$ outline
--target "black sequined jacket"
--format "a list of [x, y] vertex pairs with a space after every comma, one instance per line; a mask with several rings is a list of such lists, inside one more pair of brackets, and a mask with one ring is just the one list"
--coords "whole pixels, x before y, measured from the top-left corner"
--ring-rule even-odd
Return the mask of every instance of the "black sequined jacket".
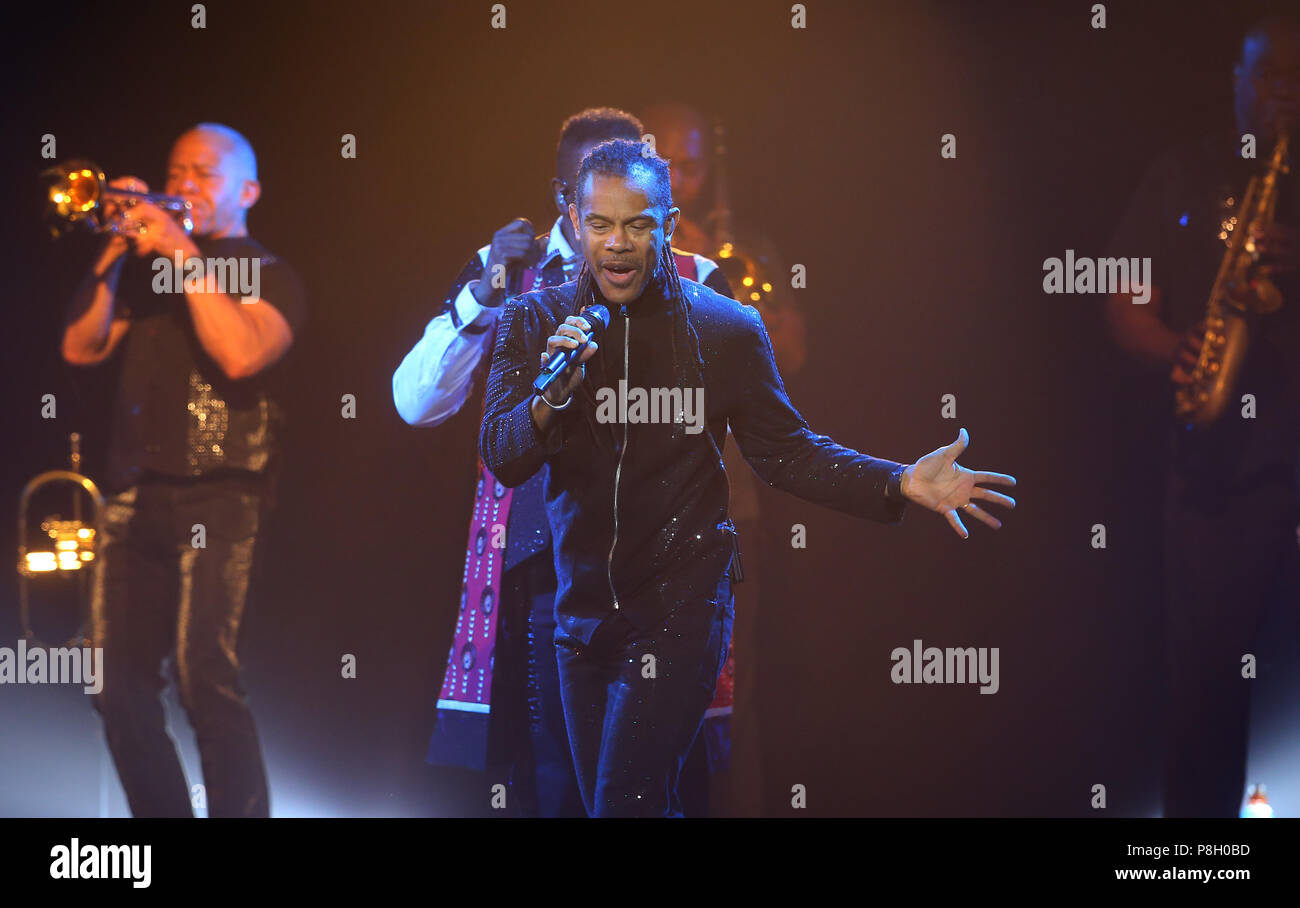
[[[558, 628], [583, 642], [617, 607], [637, 626], [646, 630], [679, 605], [711, 601], [732, 559], [734, 527], [727, 516], [728, 486], [718, 451], [725, 440], [728, 422], [748, 463], [765, 482], [814, 503], [887, 524], [901, 521], [906, 502], [886, 497], [884, 489], [896, 462], [870, 457], [813, 433], [789, 400], [776, 366], [770, 341], [758, 311], [683, 279], [684, 306], [672, 306], [658, 277], [625, 309], [610, 305], [612, 318], [578, 392], [542, 438], [531, 417], [532, 386], [547, 339], [568, 315], [575, 314], [576, 281], [528, 293], [507, 303], [498, 328], [480, 437], [482, 462], [508, 486], [518, 486], [548, 463], [545, 498], [555, 544]], [[647, 421], [658, 414], [633, 408], [631, 389], [702, 387], [709, 436], [684, 422]], [[627, 420], [610, 422], [609, 398], [627, 378]], [[684, 328], [689, 322], [698, 338], [699, 357]]]

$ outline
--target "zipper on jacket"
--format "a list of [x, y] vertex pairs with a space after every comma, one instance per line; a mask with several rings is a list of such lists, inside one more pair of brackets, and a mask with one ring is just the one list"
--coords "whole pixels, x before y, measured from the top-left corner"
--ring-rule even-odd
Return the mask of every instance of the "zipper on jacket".
[[[612, 577], [612, 561], [618, 538], [618, 495], [622, 464], [628, 441], [628, 421], [624, 419], [623, 445], [620, 449], [614, 484], [613, 514], [614, 522], [614, 534], [607, 560], [607, 576], [616, 611], [620, 608]], [[624, 381], [628, 381], [628, 355], [630, 343], [630, 318], [625, 315]]]

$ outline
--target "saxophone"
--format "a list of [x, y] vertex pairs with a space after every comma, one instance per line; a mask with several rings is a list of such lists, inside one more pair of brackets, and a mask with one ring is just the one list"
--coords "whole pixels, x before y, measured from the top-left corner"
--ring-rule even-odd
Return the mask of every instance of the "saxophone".
[[[1175, 415], [1188, 428], [1206, 428], [1218, 420], [1227, 408], [1249, 348], [1250, 328], [1254, 315], [1275, 312], [1283, 303], [1277, 285], [1256, 272], [1259, 257], [1254, 234], [1273, 225], [1279, 185], [1279, 176], [1289, 172], [1287, 160], [1289, 135], [1281, 130], [1267, 170], [1252, 177], [1231, 225], [1231, 239], [1217, 274], [1208, 302], [1204, 321], [1205, 327], [1199, 357], [1188, 384], [1178, 389], [1175, 396]], [[1240, 287], [1251, 287], [1254, 297], [1244, 306], [1230, 296], [1230, 292]]]

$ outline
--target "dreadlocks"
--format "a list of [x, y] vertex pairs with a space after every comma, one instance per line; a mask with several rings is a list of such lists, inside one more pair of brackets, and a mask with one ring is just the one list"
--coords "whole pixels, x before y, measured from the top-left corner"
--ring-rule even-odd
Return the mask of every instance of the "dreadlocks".
[[[645, 174], [650, 177], [650, 204], [665, 213], [673, 207], [669, 163], [644, 143], [615, 138], [595, 146], [583, 160], [578, 171], [575, 189], [575, 200], [579, 209], [583, 207], [588, 177], [592, 175], [623, 177]], [[698, 334], [690, 320], [692, 303], [684, 291], [670, 242], [665, 242], [661, 248], [657, 268], [664, 299], [672, 305], [673, 319], [671, 335], [674, 372], [680, 388], [704, 387], [704, 367]], [[595, 299], [594, 279], [585, 258], [577, 280], [574, 302], [578, 312]], [[706, 429], [705, 433], [721, 469], [723, 458], [711, 433]], [[680, 348], [691, 352], [690, 375], [678, 352]], [[675, 422], [673, 432], [680, 431]]]

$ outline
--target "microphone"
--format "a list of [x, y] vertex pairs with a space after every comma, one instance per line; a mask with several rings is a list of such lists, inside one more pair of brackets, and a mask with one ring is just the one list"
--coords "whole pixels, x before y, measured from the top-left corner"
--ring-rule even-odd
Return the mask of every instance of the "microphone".
[[592, 331], [587, 335], [587, 339], [573, 349], [565, 348], [557, 349], [543, 368], [532, 386], [536, 395], [542, 395], [550, 384], [573, 363], [577, 362], [592, 339], [597, 339], [609, 325], [610, 315], [608, 308], [602, 304], [592, 304], [581, 312], [580, 316], [588, 321], [592, 326]]

